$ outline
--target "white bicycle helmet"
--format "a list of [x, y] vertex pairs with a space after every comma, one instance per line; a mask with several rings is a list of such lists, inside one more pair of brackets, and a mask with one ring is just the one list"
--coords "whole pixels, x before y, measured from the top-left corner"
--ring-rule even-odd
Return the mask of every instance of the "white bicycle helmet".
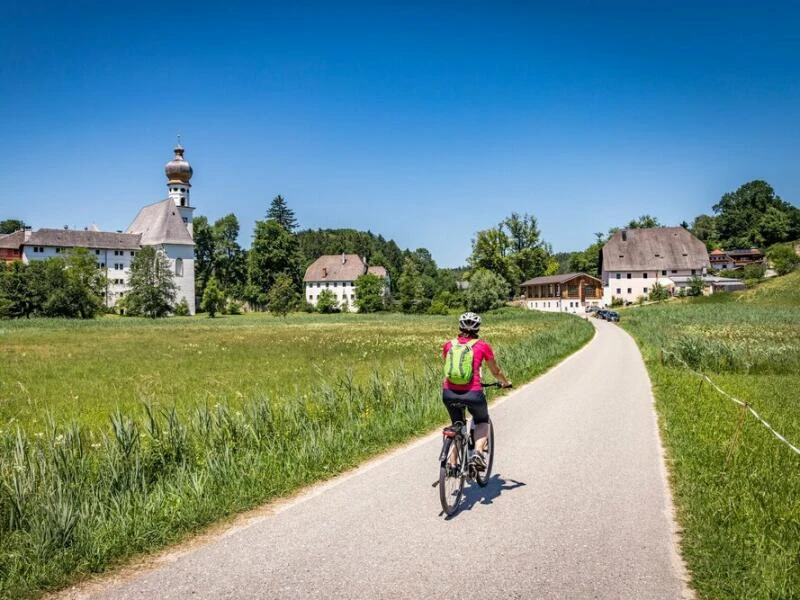
[[481, 318], [478, 314], [471, 312], [466, 312], [459, 317], [459, 326], [460, 330], [469, 333], [473, 333], [477, 334], [479, 331], [481, 323]]

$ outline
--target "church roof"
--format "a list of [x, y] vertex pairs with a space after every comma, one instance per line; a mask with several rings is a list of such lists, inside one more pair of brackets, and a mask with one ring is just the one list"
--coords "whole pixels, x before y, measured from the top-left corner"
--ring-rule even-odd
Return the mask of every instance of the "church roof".
[[183, 221], [174, 202], [170, 198], [165, 200], [143, 207], [126, 231], [130, 234], [141, 234], [141, 245], [146, 246], [162, 244], [195, 245], [186, 225]]
[[51, 229], [43, 228], [31, 233], [24, 245], [28, 246], [73, 247], [95, 249], [123, 249], [136, 250], [140, 248], [140, 236], [127, 233], [105, 232], [83, 230], [61, 229]]

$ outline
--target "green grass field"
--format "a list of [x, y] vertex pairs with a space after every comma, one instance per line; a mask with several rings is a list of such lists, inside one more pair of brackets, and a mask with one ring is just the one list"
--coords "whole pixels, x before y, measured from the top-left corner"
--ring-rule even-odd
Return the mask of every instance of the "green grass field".
[[[356, 465], [364, 459], [447, 420], [440, 398], [441, 343], [455, 334], [456, 317], [387, 315], [296, 315], [283, 319], [258, 314], [212, 320], [204, 318], [162, 320], [108, 319], [86, 322], [38, 320], [0, 322], [0, 597], [34, 595], [104, 569], [136, 553], [149, 551], [176, 541], [210, 523]], [[587, 342], [594, 333], [589, 323], [573, 317], [511, 309], [485, 314], [483, 331], [511, 380], [526, 382]]]
[[624, 311], [621, 322], [633, 334], [642, 349], [654, 387], [662, 434], [668, 451], [673, 491], [683, 532], [683, 551], [699, 598], [800, 598], [800, 457], [777, 439], [756, 419], [692, 374], [685, 365], [704, 373], [728, 393], [748, 403], [795, 446], [800, 444], [800, 272], [773, 280], [745, 292], [648, 306]]

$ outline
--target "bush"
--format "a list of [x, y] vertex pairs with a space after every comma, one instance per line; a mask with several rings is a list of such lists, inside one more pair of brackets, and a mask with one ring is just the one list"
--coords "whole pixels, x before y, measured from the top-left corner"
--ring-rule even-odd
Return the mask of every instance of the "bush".
[[785, 275], [793, 271], [800, 263], [800, 256], [796, 253], [792, 244], [776, 244], [767, 251], [767, 256], [771, 262], [773, 267], [779, 275]]
[[448, 315], [448, 306], [444, 303], [440, 301], [433, 301], [426, 314], [435, 315]]
[[339, 312], [340, 310], [335, 294], [329, 289], [324, 289], [319, 295], [317, 303], [317, 308], [318, 312], [327, 314]]
[[659, 283], [655, 283], [650, 293], [649, 297], [651, 301], [661, 301], [665, 300], [669, 297], [669, 293], [668, 289]]
[[491, 271], [484, 269], [478, 269], [471, 275], [469, 288], [466, 293], [466, 303], [468, 311], [481, 312], [504, 306], [508, 296], [509, 288], [508, 284], [504, 278]]
[[241, 315], [243, 307], [242, 303], [232, 298], [229, 298], [226, 305], [225, 310], [226, 314], [231, 315]]
[[610, 305], [612, 308], [617, 307], [619, 307], [623, 305], [623, 299], [620, 297], [612, 296]]
[[184, 296], [179, 303], [173, 308], [173, 314], [176, 316], [189, 316], [190, 311], [187, 299]]

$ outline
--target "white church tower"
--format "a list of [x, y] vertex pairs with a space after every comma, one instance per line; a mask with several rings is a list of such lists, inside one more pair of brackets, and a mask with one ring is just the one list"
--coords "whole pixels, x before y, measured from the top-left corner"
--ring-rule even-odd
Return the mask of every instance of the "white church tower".
[[179, 143], [174, 149], [175, 157], [165, 165], [165, 171], [167, 178], [168, 196], [175, 204], [178, 209], [181, 219], [186, 225], [191, 235], [193, 235], [192, 219], [194, 209], [191, 205], [190, 200], [190, 190], [191, 186], [190, 181], [193, 174], [193, 170], [189, 162], [184, 159], [184, 149]]

